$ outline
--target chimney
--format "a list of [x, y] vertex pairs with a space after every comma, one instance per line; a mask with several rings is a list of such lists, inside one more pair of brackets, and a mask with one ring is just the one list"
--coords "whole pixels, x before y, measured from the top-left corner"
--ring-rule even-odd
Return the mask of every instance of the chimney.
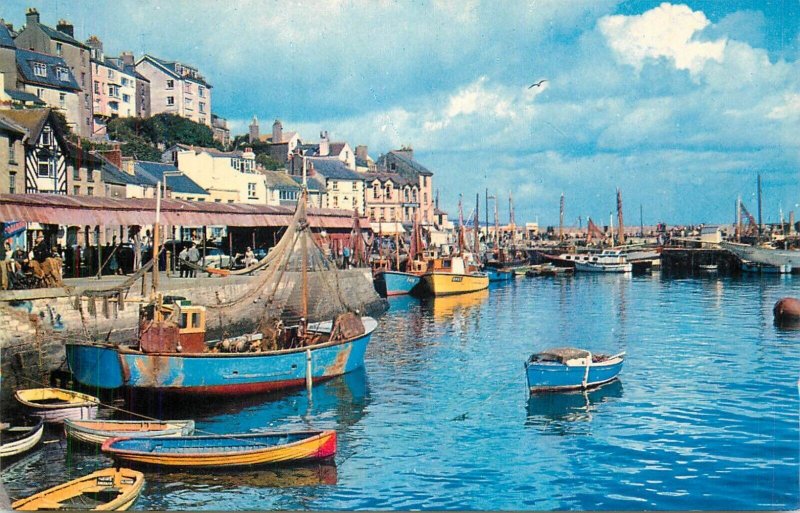
[[29, 26], [40, 23], [40, 18], [38, 10], [35, 8], [29, 8], [26, 13], [26, 24]]
[[70, 37], [74, 37], [74, 26], [65, 19], [60, 19], [56, 27], [57, 30], [70, 36]]
[[120, 58], [123, 64], [129, 66], [134, 66], [135, 64], [134, 54], [131, 52], [123, 52], [120, 56]]
[[328, 133], [327, 131], [323, 131], [320, 133], [319, 156], [328, 156], [330, 152]]
[[96, 35], [92, 35], [86, 42], [87, 46], [89, 45], [92, 58], [102, 62], [103, 60], [103, 46], [102, 42]]
[[244, 159], [251, 160], [255, 160], [255, 155], [251, 147], [246, 147], [242, 153], [242, 158]]
[[365, 145], [358, 145], [355, 150], [356, 156], [360, 159], [366, 161], [368, 157], [368, 147]]
[[283, 142], [282, 131], [282, 123], [277, 118], [273, 124], [272, 131], [272, 140], [273, 144], [277, 144]]
[[119, 144], [115, 144], [112, 150], [106, 150], [98, 151], [102, 156], [106, 158], [109, 162], [115, 166], [120, 169], [122, 168], [122, 156], [121, 149]]
[[399, 154], [402, 156], [406, 157], [408, 159], [413, 160], [413, 148], [410, 146], [402, 146], [400, 150], [394, 150], [393, 153]]

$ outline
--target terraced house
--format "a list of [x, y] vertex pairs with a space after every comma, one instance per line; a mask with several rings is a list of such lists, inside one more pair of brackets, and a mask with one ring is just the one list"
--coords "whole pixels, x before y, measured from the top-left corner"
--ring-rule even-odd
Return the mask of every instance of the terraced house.
[[176, 61], [166, 61], [146, 54], [136, 61], [136, 71], [148, 80], [150, 85], [150, 100], [151, 116], [163, 112], [184, 117], [211, 127], [211, 86], [196, 68]]
[[66, 140], [50, 108], [38, 109], [10, 110], [0, 111], [0, 116], [10, 121], [18, 127], [22, 127], [27, 132], [27, 136], [24, 140], [24, 156], [14, 156], [15, 160], [19, 158], [24, 158], [24, 188], [14, 179], [14, 192], [21, 193], [46, 193], [67, 194], [68, 190], [67, 165], [67, 158], [69, 151]]
[[[49, 106], [64, 110], [68, 121], [75, 132], [84, 137], [90, 137], [92, 132], [92, 117], [93, 111], [91, 89], [90, 50], [88, 46], [74, 38], [74, 26], [62, 18], [55, 28], [40, 23], [40, 14], [34, 7], [27, 11], [25, 27], [17, 34], [14, 40], [17, 50], [17, 62], [19, 67], [21, 61], [32, 63], [31, 74], [20, 69], [24, 90], [38, 95], [39, 91], [47, 97], [40, 96]], [[50, 70], [45, 71], [45, 67], [53, 68], [55, 79], [51, 79]], [[75, 94], [75, 101], [70, 98], [69, 94]]]
[[109, 120], [118, 117], [133, 117], [137, 116], [136, 96], [137, 92], [135, 70], [131, 68], [126, 68], [121, 61], [105, 57], [101, 40], [96, 36], [92, 36], [87, 40], [87, 44], [91, 49], [91, 59], [93, 104], [93, 136], [106, 135], [106, 126]]

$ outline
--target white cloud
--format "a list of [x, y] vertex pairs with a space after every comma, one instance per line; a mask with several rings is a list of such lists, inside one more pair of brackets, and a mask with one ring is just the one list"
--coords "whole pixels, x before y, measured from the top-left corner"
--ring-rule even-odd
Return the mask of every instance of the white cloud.
[[699, 73], [708, 60], [720, 61], [726, 44], [725, 40], [709, 41], [697, 41], [694, 37], [711, 23], [702, 12], [691, 10], [688, 6], [663, 3], [658, 7], [639, 15], [631, 16], [616, 15], [602, 18], [598, 25], [619, 60], [640, 70], [647, 59], [668, 58], [678, 70], [687, 70], [693, 74]]

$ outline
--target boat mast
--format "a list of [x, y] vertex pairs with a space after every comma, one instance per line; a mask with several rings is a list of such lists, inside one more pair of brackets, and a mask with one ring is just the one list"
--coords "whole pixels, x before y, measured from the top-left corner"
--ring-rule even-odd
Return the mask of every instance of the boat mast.
[[497, 203], [497, 199], [495, 196], [494, 207], [494, 213], [495, 235], [495, 239], [494, 244], [498, 251], [498, 259], [500, 254], [499, 251], [499, 243], [500, 239], [499, 232], [499, 216]]
[[738, 196], [736, 206], [736, 228], [737, 242], [741, 242], [742, 228], [741, 204], [741, 196]]
[[643, 221], [643, 207], [641, 203], [640, 206], [640, 233], [642, 238], [644, 238]]
[[758, 204], [758, 241], [760, 244], [762, 232], [762, 198], [761, 177], [760, 172], [757, 176], [757, 182]]
[[480, 233], [479, 226], [479, 193], [476, 193], [476, 205], [475, 216], [474, 239], [474, 251], [475, 257], [477, 260], [480, 250], [480, 246], [479, 237]]
[[515, 246], [514, 245], [516, 228], [515, 230], [515, 220], [514, 216], [513, 199], [512, 194], [513, 193], [509, 192], [509, 210], [511, 234], [511, 247]]
[[561, 193], [560, 201], [560, 205], [559, 228], [559, 241], [563, 240], [563, 231], [564, 211], [564, 203], [565, 199], [564, 197], [564, 193]]
[[464, 222], [463, 215], [462, 198], [462, 194], [459, 194], [459, 200], [458, 204], [459, 212], [459, 225], [458, 244], [458, 248], [459, 256], [463, 251], [463, 247], [464, 243], [463, 239], [464, 235]]
[[[302, 255], [302, 272], [301, 270], [302, 280], [302, 332], [305, 336], [308, 322], [308, 274], [307, 233], [303, 233], [301, 245]], [[303, 182], [300, 201], [302, 201], [301, 207], [303, 214], [301, 221], [302, 225], [301, 229], [304, 231], [307, 229], [306, 208], [307, 204], [307, 182], [306, 163], [305, 156], [303, 156], [303, 168], [302, 172]]]
[[485, 241], [487, 242], [487, 246], [488, 248], [489, 232], [489, 215], [488, 202], [489, 198], [488, 191], [488, 186], [485, 190], [485, 220], [486, 232]]
[[610, 213], [610, 223], [609, 227], [610, 243], [610, 247], [614, 247], [615, 244], [614, 239], [614, 232], [613, 217], [613, 213]]
[[400, 272], [400, 258], [399, 237], [399, 230], [397, 224], [399, 223], [395, 222], [395, 240], [396, 262], [396, 270]]
[[621, 246], [625, 244], [625, 240], [623, 220], [622, 203], [621, 192], [619, 188], [617, 188], [617, 204], [618, 226], [618, 242]]
[[162, 185], [160, 180], [156, 188], [156, 213], [155, 222], [153, 230], [153, 262], [151, 286], [151, 299], [155, 298], [158, 290], [159, 280], [160, 227], [160, 221]]

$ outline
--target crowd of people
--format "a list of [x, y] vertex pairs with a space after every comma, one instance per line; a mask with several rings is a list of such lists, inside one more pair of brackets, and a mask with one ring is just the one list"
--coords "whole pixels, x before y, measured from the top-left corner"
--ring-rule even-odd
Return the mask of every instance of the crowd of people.
[[58, 249], [47, 244], [43, 235], [39, 234], [36, 238], [32, 250], [26, 251], [21, 247], [13, 247], [12, 240], [6, 239], [2, 246], [2, 254], [0, 254], [0, 287], [4, 290], [49, 287], [58, 287], [63, 285], [62, 276], [63, 260]]

